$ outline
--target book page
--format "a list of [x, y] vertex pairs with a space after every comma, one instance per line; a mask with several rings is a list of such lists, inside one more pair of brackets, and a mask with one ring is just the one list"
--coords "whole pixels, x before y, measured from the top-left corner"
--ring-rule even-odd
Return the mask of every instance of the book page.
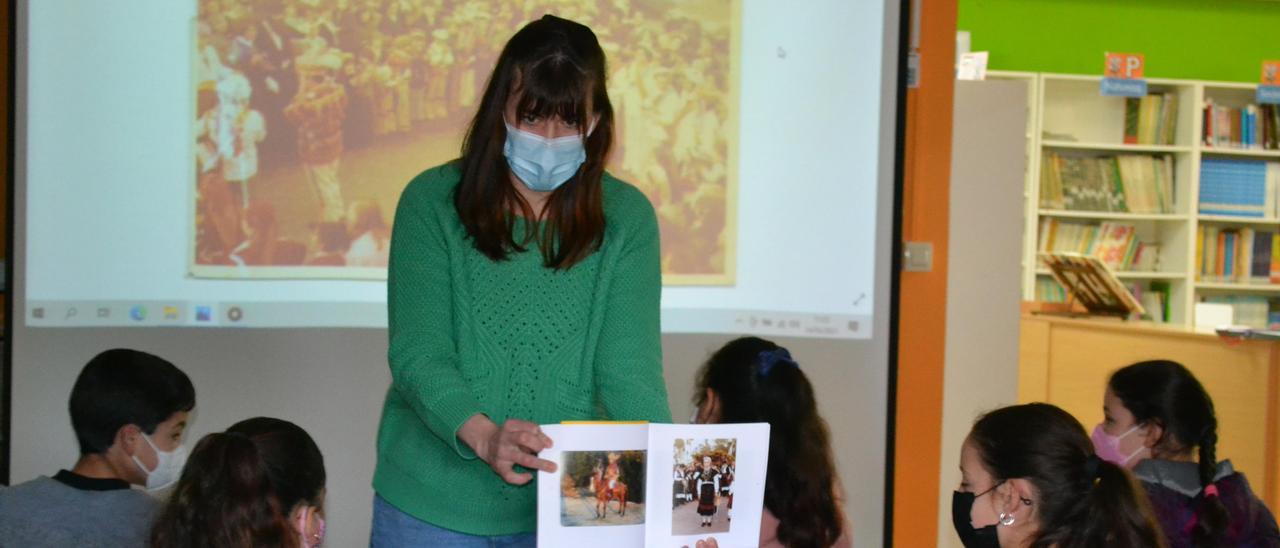
[[[553, 440], [555, 446], [540, 453], [538, 457], [558, 463], [557, 473], [537, 473], [538, 511], [537, 541], [539, 546], [554, 547], [571, 546], [646, 547], [644, 525], [647, 517], [646, 476], [648, 472], [647, 442], [649, 425], [629, 423], [594, 423], [583, 424], [543, 425], [541, 430]], [[664, 509], [666, 504], [658, 504], [657, 509]]]
[[675, 547], [694, 546], [698, 540], [714, 537], [720, 547], [754, 547], [758, 545], [766, 471], [768, 463], [769, 424], [670, 425], [650, 424], [648, 434], [648, 512], [645, 525], [645, 547]]

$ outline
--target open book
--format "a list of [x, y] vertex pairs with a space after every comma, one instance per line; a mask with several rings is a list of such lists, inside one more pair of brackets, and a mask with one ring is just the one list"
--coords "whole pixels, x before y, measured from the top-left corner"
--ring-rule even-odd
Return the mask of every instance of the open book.
[[676, 425], [623, 423], [588, 423], [541, 426], [556, 445], [538, 455], [559, 465], [556, 473], [538, 473], [538, 545], [542, 547], [693, 547], [697, 540], [714, 537], [721, 547], [753, 547], [758, 545], [769, 444], [769, 424]]

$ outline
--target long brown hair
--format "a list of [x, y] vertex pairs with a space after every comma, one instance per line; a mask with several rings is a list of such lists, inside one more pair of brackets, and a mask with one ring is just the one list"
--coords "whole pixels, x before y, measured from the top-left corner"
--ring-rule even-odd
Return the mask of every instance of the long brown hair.
[[253, 547], [267, 546], [293, 548], [299, 544], [298, 533], [287, 518], [298, 503], [320, 506], [325, 482], [325, 473], [322, 455], [312, 439], [304, 430], [288, 421], [261, 417], [239, 422], [225, 432], [206, 435], [194, 448], [171, 497], [160, 513], [152, 529], [151, 546], [158, 548]]
[[827, 548], [840, 539], [844, 529], [844, 519], [837, 496], [838, 479], [830, 447], [828, 426], [818, 412], [811, 384], [795, 362], [777, 353], [782, 349], [773, 342], [754, 337], [743, 337], [730, 342], [713, 354], [699, 372], [695, 402], [699, 407], [704, 406], [708, 387], [716, 393], [719, 401], [719, 423], [770, 423], [770, 442], [764, 506], [779, 519], [777, 538], [782, 544], [794, 548]]
[[[523, 252], [529, 242], [537, 242], [547, 268], [567, 269], [590, 255], [602, 244], [605, 225], [602, 184], [605, 163], [613, 141], [613, 112], [606, 88], [606, 58], [593, 32], [586, 26], [548, 14], [518, 31], [503, 49], [463, 143], [461, 157], [457, 162], [462, 176], [453, 196], [455, 208], [476, 249], [495, 261], [505, 260], [511, 252]], [[545, 223], [539, 232], [530, 220], [539, 216], [513, 185], [504, 152], [506, 133], [503, 114], [511, 97], [517, 97], [516, 117], [553, 117], [576, 122], [585, 136], [586, 161], [574, 176], [551, 193], [544, 207]], [[518, 222], [528, 223], [523, 241], [516, 241], [513, 233]]]
[[979, 453], [984, 468], [998, 481], [1021, 478], [1030, 482], [1040, 499], [1035, 510], [1039, 520], [1039, 531], [1034, 535], [1030, 546], [1034, 548], [1081, 548], [1101, 546], [1127, 546], [1164, 547], [1165, 541], [1144, 493], [1124, 469], [1096, 457], [1091, 441], [1082, 425], [1066, 411], [1050, 404], [1034, 403], [1006, 407], [989, 412], [978, 419], [968, 438]]

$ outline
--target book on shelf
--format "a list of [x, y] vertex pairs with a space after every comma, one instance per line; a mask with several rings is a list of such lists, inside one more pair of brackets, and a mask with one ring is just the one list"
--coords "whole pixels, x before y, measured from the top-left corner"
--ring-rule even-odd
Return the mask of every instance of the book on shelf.
[[1035, 300], [1040, 302], [1061, 303], [1066, 302], [1066, 291], [1064, 287], [1051, 277], [1041, 277], [1036, 279], [1036, 295]]
[[1197, 228], [1196, 249], [1197, 280], [1210, 282], [1265, 284], [1280, 283], [1280, 239], [1276, 232], [1246, 228], [1225, 228], [1214, 226], [1202, 225]]
[[[1280, 303], [1267, 297], [1258, 295], [1212, 295], [1203, 297], [1203, 302], [1230, 305], [1233, 310], [1233, 325], [1242, 325], [1257, 329], [1269, 329], [1273, 324], [1273, 319], [1280, 319]], [[1279, 328], [1280, 324], [1276, 324]]]
[[1138, 98], [1131, 97], [1125, 99], [1125, 113], [1123, 142], [1127, 144], [1146, 145], [1173, 145], [1176, 138], [1177, 106], [1178, 96], [1173, 93], [1163, 93], [1161, 94], [1151, 94]]
[[1204, 158], [1201, 162], [1199, 199], [1198, 211], [1202, 214], [1260, 218], [1266, 217], [1273, 218], [1280, 216], [1280, 199], [1276, 196], [1280, 189], [1280, 162], [1268, 162], [1260, 160], [1216, 158]]
[[1280, 145], [1277, 141], [1277, 126], [1280, 126], [1280, 109], [1275, 105], [1260, 105], [1250, 104], [1240, 107], [1217, 104], [1211, 98], [1207, 98], [1203, 110], [1203, 124], [1202, 139], [1205, 146], [1213, 148], [1266, 150], [1280, 150]]
[[1054, 218], [1042, 218], [1037, 248], [1040, 253], [1078, 253], [1096, 257], [1114, 271], [1159, 271], [1159, 243], [1139, 241], [1135, 225], [1126, 223], [1110, 222], [1097, 223], [1064, 221]]
[[1173, 213], [1175, 208], [1174, 175], [1173, 157], [1168, 155], [1137, 155], [1095, 156], [1065, 155], [1047, 151], [1042, 157], [1040, 204], [1043, 208], [1082, 211], [1142, 213], [1152, 214]]
[[1169, 319], [1169, 288], [1166, 283], [1164, 288], [1158, 288], [1154, 282], [1148, 287], [1143, 287], [1143, 283], [1129, 283], [1129, 291], [1142, 305], [1142, 309], [1147, 312], [1138, 318], [1145, 320], [1158, 321], [1158, 323], [1166, 323]]

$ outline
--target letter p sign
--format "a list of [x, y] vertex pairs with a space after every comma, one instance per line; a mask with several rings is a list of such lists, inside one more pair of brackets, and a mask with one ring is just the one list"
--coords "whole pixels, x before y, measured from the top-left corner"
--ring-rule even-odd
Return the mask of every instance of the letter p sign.
[[1144, 55], [1132, 53], [1112, 53], [1108, 52], [1106, 55], [1105, 77], [1115, 79], [1142, 79], [1144, 72]]

